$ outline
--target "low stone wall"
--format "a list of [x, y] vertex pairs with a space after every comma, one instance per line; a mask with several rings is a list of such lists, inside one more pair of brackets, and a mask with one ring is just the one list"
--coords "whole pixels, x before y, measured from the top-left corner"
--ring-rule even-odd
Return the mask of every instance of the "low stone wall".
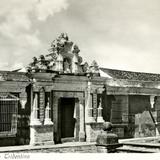
[[[96, 143], [88, 143], [84, 142], [80, 143], [78, 141], [78, 144], [75, 143], [71, 145], [69, 144], [51, 145], [46, 145], [48, 146], [43, 145], [39, 146], [19, 146], [14, 147], [0, 148], [0, 153], [109, 153], [112, 148], [115, 147], [111, 145], [109, 146], [97, 146]], [[114, 152], [116, 152], [115, 150], [114, 148]]]
[[34, 150], [22, 151], [23, 152], [38, 153], [97, 153], [97, 147], [94, 145], [90, 145], [86, 146], [75, 146], [65, 147], [49, 148], [38, 149]]

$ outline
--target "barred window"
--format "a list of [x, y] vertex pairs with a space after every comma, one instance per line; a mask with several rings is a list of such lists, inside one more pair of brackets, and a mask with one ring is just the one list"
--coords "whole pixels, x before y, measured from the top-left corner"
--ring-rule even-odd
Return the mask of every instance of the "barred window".
[[9, 93], [0, 93], [0, 135], [6, 135], [10, 134], [13, 135], [17, 133], [17, 121], [18, 107], [18, 103], [19, 99], [15, 96]]

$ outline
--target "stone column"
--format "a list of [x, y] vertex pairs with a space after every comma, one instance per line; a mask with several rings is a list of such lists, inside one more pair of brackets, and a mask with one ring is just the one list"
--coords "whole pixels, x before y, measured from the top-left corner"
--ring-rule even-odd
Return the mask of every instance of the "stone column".
[[30, 126], [30, 145], [35, 145], [37, 142], [37, 130], [36, 128], [42, 125], [41, 124], [41, 123], [39, 119], [38, 118], [38, 95], [39, 94], [35, 93], [35, 97], [34, 97], [32, 109], [31, 113]]
[[91, 94], [91, 82], [90, 81], [88, 82], [87, 95], [86, 105], [85, 112], [85, 121], [86, 123], [90, 123], [95, 122], [95, 120], [93, 116], [93, 111], [92, 102], [92, 98], [93, 98]]
[[[103, 111], [102, 104], [102, 95], [105, 90], [105, 88], [103, 87], [101, 87], [97, 89], [97, 94], [99, 94], [99, 102], [97, 110], [97, 122], [99, 123], [103, 123], [104, 121], [102, 114], [102, 109]], [[97, 99], [97, 101], [98, 101], [98, 100]], [[97, 105], [97, 104], [96, 103], [96, 105]]]
[[44, 125], [53, 125], [53, 122], [51, 121], [50, 112], [49, 97], [48, 99], [47, 106], [46, 105], [45, 112], [45, 116]]
[[79, 103], [80, 118], [80, 124], [79, 137], [79, 141], [83, 142], [84, 140], [85, 142], [85, 127], [84, 122], [85, 124], [84, 117], [85, 119], [84, 115], [85, 117], [84, 112], [84, 101], [82, 98]]
[[100, 99], [98, 109], [97, 122], [102, 123], [104, 122], [104, 120], [102, 116], [102, 108], [103, 110], [102, 105], [102, 97], [100, 97]]
[[31, 115], [30, 125], [41, 125], [40, 119], [38, 117], [38, 93], [35, 93], [35, 98], [34, 96], [33, 104], [32, 108]]

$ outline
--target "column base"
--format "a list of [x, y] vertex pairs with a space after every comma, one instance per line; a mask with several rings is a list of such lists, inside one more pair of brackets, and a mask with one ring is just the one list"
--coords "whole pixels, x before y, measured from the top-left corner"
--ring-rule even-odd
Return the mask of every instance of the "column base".
[[84, 142], [85, 140], [85, 132], [81, 132], [80, 130], [79, 135], [79, 140], [80, 142]]
[[95, 123], [96, 122], [94, 117], [87, 117], [86, 119], [86, 123]]
[[42, 125], [42, 124], [39, 119], [32, 119], [30, 124], [31, 126]]
[[51, 119], [45, 119], [44, 121], [44, 125], [53, 125], [53, 121], [52, 123]]
[[97, 117], [97, 122], [99, 123], [103, 123], [104, 121], [103, 117]]

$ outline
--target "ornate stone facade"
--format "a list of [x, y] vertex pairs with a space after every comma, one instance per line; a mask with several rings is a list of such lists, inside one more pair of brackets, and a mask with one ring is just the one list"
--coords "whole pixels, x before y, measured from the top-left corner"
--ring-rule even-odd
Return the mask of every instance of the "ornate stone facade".
[[[124, 138], [133, 138], [131, 137], [142, 135], [138, 133], [141, 127], [137, 123], [141, 116], [143, 116], [144, 111], [147, 111], [147, 116], [152, 116], [153, 112], [154, 114], [151, 120], [155, 123], [143, 125], [144, 133], [150, 134], [148, 133], [158, 134], [159, 130], [160, 114], [160, 102], [159, 98], [160, 94], [160, 87], [159, 75], [151, 74], [144, 74], [111, 70], [107, 69], [100, 69], [96, 61], [93, 61], [90, 65], [81, 58], [79, 47], [71, 41], [67, 35], [63, 33], [57, 39], [52, 42], [49, 50], [49, 54], [39, 56], [39, 58], [33, 57], [33, 61], [27, 67], [28, 71], [27, 73], [15, 72], [10, 72], [0, 71], [0, 92], [10, 93], [17, 97], [19, 101], [17, 120], [17, 128], [13, 125], [12, 127], [15, 131], [16, 134], [6, 135], [0, 132], [0, 144], [4, 145], [29, 144], [33, 145], [49, 143], [53, 144], [71, 141], [86, 141], [90, 142], [96, 140], [97, 136], [100, 132], [104, 121], [111, 121], [113, 124], [113, 131], [117, 133], [119, 137]], [[106, 72], [107, 77], [100, 77], [100, 71]], [[134, 79], [134, 74], [137, 77]]]

